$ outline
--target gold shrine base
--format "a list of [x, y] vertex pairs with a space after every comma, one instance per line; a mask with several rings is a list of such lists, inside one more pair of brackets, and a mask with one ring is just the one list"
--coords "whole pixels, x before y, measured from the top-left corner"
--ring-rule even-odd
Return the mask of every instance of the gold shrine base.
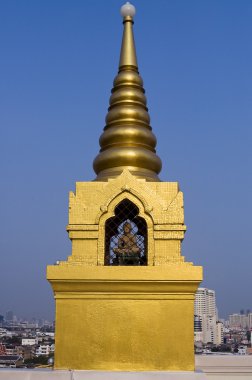
[[166, 370], [194, 371], [194, 330], [193, 325], [194, 317], [194, 295], [202, 277], [202, 267], [179, 265], [171, 265], [163, 267], [122, 267], [48, 266], [47, 277], [53, 287], [56, 303], [56, 334], [55, 369], [64, 369], [109, 370], [118, 371], [143, 371]]

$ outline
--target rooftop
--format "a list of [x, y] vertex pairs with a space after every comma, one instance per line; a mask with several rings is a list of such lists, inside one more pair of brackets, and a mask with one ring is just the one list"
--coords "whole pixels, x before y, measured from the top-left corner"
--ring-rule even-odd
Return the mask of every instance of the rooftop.
[[196, 365], [196, 372], [166, 372], [162, 371], [156, 372], [121, 372], [99, 371], [56, 370], [46, 369], [16, 369], [0, 368], [0, 380], [28, 380], [55, 380], [100, 380], [104, 379], [115, 380], [154, 380], [184, 380], [230, 380], [231, 376], [233, 380], [239, 380], [244, 378], [248, 379], [252, 379], [252, 355], [237, 356], [231, 355], [199, 355], [195, 357]]

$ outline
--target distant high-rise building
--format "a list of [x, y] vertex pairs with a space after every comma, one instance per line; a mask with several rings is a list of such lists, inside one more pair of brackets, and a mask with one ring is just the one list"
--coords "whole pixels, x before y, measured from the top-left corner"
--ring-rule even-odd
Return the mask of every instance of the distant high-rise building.
[[229, 324], [230, 328], [238, 328], [242, 327], [240, 325], [240, 320], [241, 314], [235, 313], [237, 314], [233, 314], [229, 315]]
[[216, 318], [216, 305], [215, 292], [216, 291], [205, 288], [198, 288], [195, 298], [195, 315], [200, 315], [198, 316], [206, 315], [215, 316]]
[[221, 321], [217, 321], [216, 324], [216, 329], [215, 344], [219, 345], [223, 343], [224, 341], [224, 326], [222, 322]]
[[14, 317], [13, 311], [7, 311], [6, 314], [6, 321], [13, 321], [13, 315]]
[[242, 315], [241, 316], [241, 327], [245, 329], [246, 328], [248, 328], [248, 316], [244, 314]]
[[248, 328], [251, 329], [252, 329], [252, 313], [248, 313], [247, 318], [248, 316]]
[[252, 328], [252, 313], [247, 314], [249, 315], [235, 313], [237, 314], [233, 314], [229, 315], [229, 324], [231, 329], [241, 329]]
[[[195, 323], [194, 321], [195, 331], [194, 336], [196, 341], [200, 340], [204, 343], [210, 342], [215, 344], [219, 344], [223, 343], [223, 326], [221, 322], [217, 323], [218, 319], [216, 304], [215, 291], [205, 288], [199, 288], [196, 293], [195, 300]], [[199, 330], [201, 325], [201, 331]]]

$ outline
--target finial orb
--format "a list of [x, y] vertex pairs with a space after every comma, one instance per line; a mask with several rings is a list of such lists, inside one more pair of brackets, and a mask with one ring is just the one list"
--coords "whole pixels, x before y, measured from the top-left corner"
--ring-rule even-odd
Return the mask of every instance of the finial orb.
[[130, 16], [132, 18], [135, 16], [136, 10], [134, 6], [130, 2], [126, 2], [121, 8], [120, 12], [123, 18], [124, 17]]

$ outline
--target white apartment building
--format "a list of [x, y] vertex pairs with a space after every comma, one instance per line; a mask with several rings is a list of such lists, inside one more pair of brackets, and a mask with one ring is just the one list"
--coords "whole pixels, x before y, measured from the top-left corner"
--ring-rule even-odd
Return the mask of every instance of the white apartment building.
[[49, 345], [41, 345], [36, 348], [36, 350], [35, 355], [38, 356], [42, 356], [40, 355], [47, 356], [52, 352], [54, 352], [54, 346], [54, 345], [52, 345], [53, 347], [52, 347]]
[[38, 343], [38, 339], [36, 338], [23, 338], [22, 341], [22, 346], [37, 345]]
[[198, 316], [205, 315], [209, 315], [217, 317], [216, 316], [216, 307], [215, 292], [216, 291], [205, 288], [198, 288], [195, 298], [195, 315], [200, 315]]
[[7, 330], [3, 328], [0, 328], [0, 337], [5, 337], [3, 336], [7, 335]]
[[195, 306], [194, 304], [195, 312], [195, 321], [197, 321], [195, 325], [198, 327], [199, 324], [198, 319], [201, 323], [201, 332], [198, 328], [194, 335], [195, 337], [195, 341], [199, 341], [202, 337], [202, 342], [205, 343], [211, 342], [215, 344], [219, 344], [223, 343], [223, 326], [221, 322], [217, 323], [218, 319], [216, 304], [215, 291], [205, 288], [198, 288], [195, 297]]

